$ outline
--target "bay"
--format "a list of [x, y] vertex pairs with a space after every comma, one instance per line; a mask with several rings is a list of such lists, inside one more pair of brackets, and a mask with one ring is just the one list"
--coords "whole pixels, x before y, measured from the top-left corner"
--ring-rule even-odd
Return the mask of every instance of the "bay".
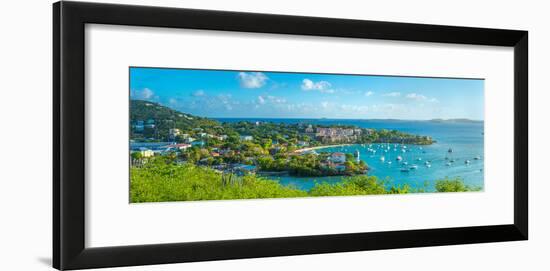
[[[370, 169], [367, 174], [388, 181], [388, 185], [408, 185], [414, 189], [424, 189], [428, 191], [435, 191], [435, 181], [447, 178], [461, 178], [466, 185], [483, 188], [484, 180], [484, 121], [420, 121], [398, 120], [364, 120], [342, 119], [291, 119], [233, 118], [217, 118], [222, 122], [231, 122], [246, 121], [257, 122], [318, 124], [327, 125], [353, 125], [363, 128], [367, 128], [397, 130], [409, 133], [432, 137], [437, 142], [428, 146], [408, 145], [404, 148], [400, 145], [389, 144], [355, 145], [318, 149], [317, 152], [337, 152], [352, 153], [359, 152], [359, 158], [367, 163]], [[270, 176], [267, 178], [275, 180], [284, 185], [291, 185], [303, 190], [309, 190], [317, 183], [327, 182], [332, 183], [341, 182], [343, 177], [310, 177], [306, 178], [289, 176], [276, 177]], [[402, 162], [397, 161], [397, 156], [402, 156]], [[418, 169], [410, 169], [412, 165], [417, 165]], [[429, 161], [430, 168], [425, 164]], [[409, 172], [403, 172], [406, 167]], [[380, 158], [384, 156], [384, 162]], [[377, 152], [368, 151], [372, 149]], [[408, 162], [405, 166], [403, 162]]]

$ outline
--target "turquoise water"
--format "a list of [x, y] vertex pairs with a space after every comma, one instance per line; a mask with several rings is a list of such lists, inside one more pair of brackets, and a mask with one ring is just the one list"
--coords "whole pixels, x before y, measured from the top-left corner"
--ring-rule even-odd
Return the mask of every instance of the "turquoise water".
[[[484, 157], [483, 122], [459, 122], [455, 123], [443, 122], [421, 121], [371, 120], [291, 119], [245, 119], [243, 120], [294, 123], [302, 123], [354, 125], [364, 128], [387, 129], [394, 129], [410, 133], [431, 136], [437, 143], [427, 146], [405, 145], [407, 151], [403, 153], [401, 145], [395, 146], [391, 143], [388, 150], [388, 144], [356, 145], [320, 149], [316, 152], [338, 152], [354, 153], [357, 149], [360, 154], [360, 159], [365, 161], [371, 167], [367, 175], [373, 175], [383, 179], [388, 179], [392, 185], [400, 185], [407, 184], [414, 188], [425, 188], [429, 191], [433, 191], [435, 181], [446, 177], [461, 177], [467, 185], [483, 187], [484, 179]], [[304, 178], [287, 176], [289, 177], [268, 177], [279, 181], [282, 185], [292, 185], [304, 190], [310, 190], [316, 182], [338, 183], [343, 177], [326, 177]], [[414, 164], [419, 167], [403, 173], [402, 168], [410, 168]], [[395, 159], [400, 155], [408, 164], [407, 166]], [[218, 119], [222, 121], [238, 121], [244, 119]], [[425, 161], [430, 161], [431, 168], [425, 165]], [[447, 163], [451, 160], [455, 160], [449, 167]], [[380, 157], [384, 155], [385, 161], [381, 161]], [[449, 147], [454, 151], [448, 154]], [[470, 160], [469, 164], [465, 164], [465, 160]], [[377, 153], [368, 150], [373, 148]], [[474, 160], [477, 156], [480, 160]]]

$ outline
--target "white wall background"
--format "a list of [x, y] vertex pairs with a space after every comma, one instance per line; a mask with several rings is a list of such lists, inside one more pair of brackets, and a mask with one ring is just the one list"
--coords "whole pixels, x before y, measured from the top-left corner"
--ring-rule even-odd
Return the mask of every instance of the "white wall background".
[[[550, 264], [547, 260], [550, 238], [550, 182], [546, 176], [546, 155], [550, 150], [545, 138], [550, 131], [546, 116], [550, 114], [547, 104], [550, 97], [546, 80], [550, 62], [550, 21], [545, 1], [482, 1], [468, 0], [454, 1], [420, 0], [353, 1], [283, 0], [271, 1], [237, 0], [228, 1], [218, 0], [167, 0], [163, 1], [141, 0], [108, 1], [109, 2], [172, 6], [194, 8], [377, 20], [530, 30], [530, 111], [530, 169], [530, 241], [515, 242], [348, 253], [166, 265], [122, 268], [112, 270], [248, 270], [330, 270], [338, 269], [353, 270], [377, 269], [382, 270], [549, 270]], [[0, 171], [0, 270], [50, 270], [51, 254], [51, 1], [29, 0], [25, 1], [10, 1], [3, 4], [0, 14], [0, 138], [1, 142]]]

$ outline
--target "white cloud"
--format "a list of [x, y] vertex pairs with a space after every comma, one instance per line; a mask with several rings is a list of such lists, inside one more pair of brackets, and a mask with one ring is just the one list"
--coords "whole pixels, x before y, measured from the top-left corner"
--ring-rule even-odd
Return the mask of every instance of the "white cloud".
[[134, 91], [132, 96], [135, 98], [140, 99], [150, 99], [154, 96], [154, 92], [150, 89], [149, 88], [145, 88], [141, 90], [136, 90]]
[[284, 104], [288, 101], [286, 99], [279, 97], [268, 95], [270, 96], [258, 96], [256, 101], [258, 106], [259, 105], [270, 104], [275, 105], [280, 104]]
[[329, 105], [329, 103], [325, 101], [323, 102], [321, 102], [321, 107], [325, 109], [327, 109]]
[[196, 97], [205, 96], [205, 94], [204, 90], [198, 90], [196, 91], [191, 95]]
[[401, 93], [399, 92], [389, 92], [391, 93], [387, 93], [382, 96], [393, 97], [400, 97], [401, 95]]
[[431, 98], [424, 95], [419, 94], [415, 93], [410, 93], [406, 95], [406, 98], [417, 101], [422, 102], [437, 102], [439, 101], [435, 98]]
[[251, 73], [243, 72], [238, 73], [238, 77], [241, 87], [246, 88], [252, 89], [255, 88], [260, 88], [265, 85], [268, 78], [267, 76], [260, 72], [249, 72]]
[[372, 91], [368, 91], [366, 92], [365, 92], [364, 96], [368, 97], [373, 95], [375, 93]]
[[258, 103], [263, 105], [264, 103], [265, 105], [265, 98], [261, 97], [263, 96], [258, 96], [257, 100], [258, 98]]
[[315, 82], [311, 80], [306, 78], [307, 79], [303, 79], [301, 87], [302, 90], [306, 91], [310, 91], [315, 90], [325, 93], [334, 93], [334, 90], [330, 89], [331, 85], [329, 82], [325, 81], [321, 81]]
[[272, 96], [267, 96], [268, 99], [271, 103], [278, 104], [286, 103], [286, 99], [278, 97]]

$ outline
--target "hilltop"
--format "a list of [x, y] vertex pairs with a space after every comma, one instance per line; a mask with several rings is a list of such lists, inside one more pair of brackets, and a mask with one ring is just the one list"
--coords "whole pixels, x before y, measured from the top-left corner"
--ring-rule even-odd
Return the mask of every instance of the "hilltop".
[[141, 137], [145, 138], [149, 138], [153, 137], [158, 138], [167, 138], [170, 129], [175, 128], [182, 130], [191, 130], [197, 128], [208, 129], [212, 129], [221, 125], [219, 122], [211, 119], [200, 117], [185, 113], [183, 113], [154, 102], [139, 100], [130, 100], [130, 123], [134, 128], [139, 123], [145, 125], [142, 133], [136, 133], [136, 129], [131, 129], [131, 138], [138, 139]]

